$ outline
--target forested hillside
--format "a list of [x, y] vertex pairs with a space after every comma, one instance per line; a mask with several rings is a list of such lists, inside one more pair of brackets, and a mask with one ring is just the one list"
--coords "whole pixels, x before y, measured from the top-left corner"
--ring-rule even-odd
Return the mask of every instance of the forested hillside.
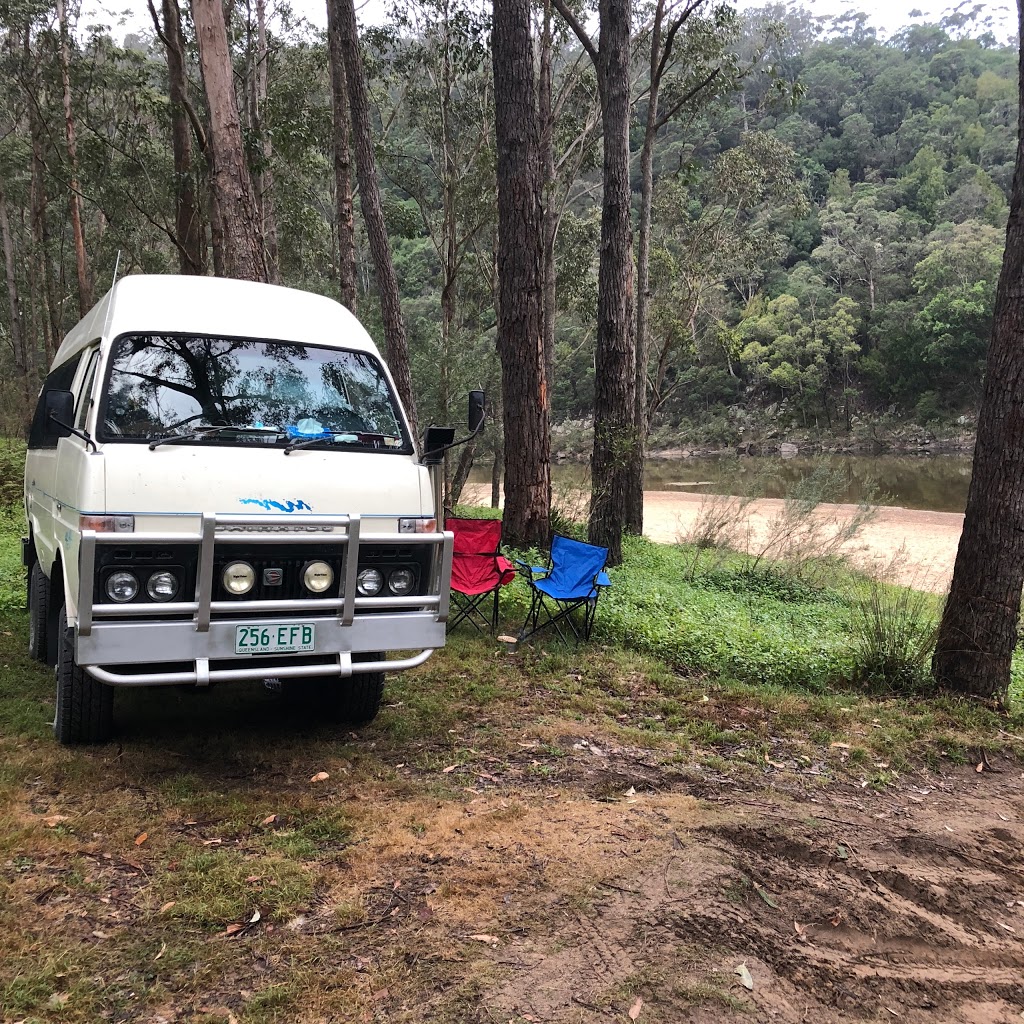
[[[634, 78], [631, 141], [636, 229], [642, 228], [645, 148], [651, 157], [651, 204], [645, 322], [651, 424], [657, 430], [695, 440], [738, 440], [745, 422], [843, 432], [857, 420], [884, 415], [925, 424], [971, 414], [977, 401], [1003, 240], [1016, 137], [1016, 54], [966, 17], [909, 28], [882, 42], [862, 16], [827, 23], [777, 7], [739, 14], [728, 6], [694, 5], [661, 68], [652, 58], [652, 11], [639, 4], [634, 17]], [[3, 433], [19, 433], [59, 337], [109, 285], [119, 251], [121, 272], [216, 271], [217, 236], [208, 219], [208, 119], [189, 10], [164, 0], [151, 33], [120, 38], [111, 28], [76, 22], [74, 9], [21, 0], [0, 8], [0, 217], [6, 284], [0, 297]], [[466, 387], [497, 389], [495, 141], [488, 13], [455, 0], [413, 0], [363, 36], [388, 227], [409, 335], [421, 423], [459, 419]], [[263, 4], [233, 4], [230, 35], [246, 150], [267, 238], [272, 280], [340, 297], [338, 139], [348, 129], [335, 118], [325, 33], [279, 12], [264, 25]], [[592, 414], [601, 164], [600, 118], [594, 73], [573, 34], [550, 8], [537, 14], [538, 66], [553, 116], [542, 126], [549, 277], [546, 284], [553, 421], [585, 420]], [[357, 214], [357, 312], [379, 337], [372, 264]], [[168, 33], [179, 15], [183, 79], [172, 96]], [[197, 224], [181, 224], [182, 194], [194, 195]], [[650, 118], [652, 67], [659, 78], [660, 104]]]

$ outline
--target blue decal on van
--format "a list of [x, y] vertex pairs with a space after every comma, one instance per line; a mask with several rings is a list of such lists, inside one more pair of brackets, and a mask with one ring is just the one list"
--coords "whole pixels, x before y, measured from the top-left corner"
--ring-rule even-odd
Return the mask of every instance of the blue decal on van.
[[256, 505], [261, 507], [266, 511], [270, 511], [275, 510], [287, 513], [299, 511], [312, 512], [312, 507], [303, 500], [292, 501], [290, 500], [282, 502], [268, 499], [246, 498], [239, 499], [241, 504], [246, 505]]

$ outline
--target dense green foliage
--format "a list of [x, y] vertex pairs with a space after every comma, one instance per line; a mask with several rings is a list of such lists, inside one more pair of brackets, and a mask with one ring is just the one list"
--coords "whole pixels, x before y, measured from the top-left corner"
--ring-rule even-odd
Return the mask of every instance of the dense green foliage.
[[[972, 412], [977, 401], [1001, 252], [1016, 139], [1016, 53], [961, 13], [939, 24], [916, 24], [882, 41], [861, 17], [825, 21], [777, 6], [745, 12], [702, 4], [681, 32], [663, 89], [662, 109], [674, 111], [657, 137], [654, 159], [650, 389], [654, 427], [685, 438], [750, 439], [750, 423], [842, 431], [859, 418], [885, 413], [926, 422]], [[363, 38], [376, 115], [386, 211], [412, 346], [413, 370], [424, 421], [461, 419], [461, 396], [470, 385], [496, 387], [494, 283], [495, 206], [493, 112], [487, 19], [459, 2], [415, 0]], [[61, 334], [78, 316], [68, 197], [57, 37], [46, 4], [15, 5], [0, 14], [0, 113], [12, 128], [0, 137], [0, 198], [10, 222], [14, 277], [0, 292], [0, 388], [8, 433], [23, 427], [39, 378]], [[164, 50], [155, 35], [130, 35], [119, 45], [108, 27], [79, 23], [70, 40], [70, 74], [88, 255], [94, 293], [102, 294], [120, 251], [122, 272], [174, 272], [174, 179]], [[284, 11], [272, 20], [267, 102], [258, 123], [241, 104], [251, 163], [271, 162], [283, 282], [336, 295], [338, 264], [327, 53], [323, 34]], [[592, 411], [600, 155], [595, 82], [573, 36], [555, 23], [553, 177], [546, 192], [560, 214], [555, 250], [558, 287], [553, 412], [556, 420], [588, 419]], [[241, 98], [247, 97], [256, 58], [251, 9], [235, 4], [231, 31]], [[645, 59], [651, 12], [636, 8], [637, 77], [632, 148], [638, 163], [646, 114]], [[365, 237], [357, 243], [361, 316], [376, 334], [377, 314]], [[192, 100], [199, 123], [206, 116], [186, 8]], [[10, 286], [20, 295], [22, 347], [12, 338]], [[192, 178], [205, 204], [207, 170], [197, 144]], [[675, 104], [709, 68], [713, 85]], [[634, 196], [639, 209], [639, 170], [634, 169]]]

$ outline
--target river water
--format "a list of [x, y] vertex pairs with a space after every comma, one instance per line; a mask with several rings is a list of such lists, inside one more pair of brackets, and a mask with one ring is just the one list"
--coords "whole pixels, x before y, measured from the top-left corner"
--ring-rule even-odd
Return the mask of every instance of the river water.
[[[729, 456], [648, 461], [645, 467], [645, 490], [693, 493], [746, 494], [774, 498], [785, 497], [796, 483], [817, 471], [826, 472], [836, 488], [823, 500], [853, 503], [869, 500], [876, 504], [923, 510], [962, 513], [965, 509], [971, 472], [971, 458], [963, 455], [837, 455], [782, 457], [764, 456]], [[553, 489], [587, 486], [587, 468], [576, 464], [553, 465]], [[491, 479], [488, 467], [475, 467], [470, 481], [483, 485]]]

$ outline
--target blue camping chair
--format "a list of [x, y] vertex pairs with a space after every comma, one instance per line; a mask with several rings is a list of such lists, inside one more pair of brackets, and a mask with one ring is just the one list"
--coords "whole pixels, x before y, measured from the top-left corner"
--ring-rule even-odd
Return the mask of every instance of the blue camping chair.
[[[568, 631], [576, 641], [589, 638], [593, 626], [598, 599], [603, 589], [612, 584], [605, 570], [609, 549], [555, 535], [551, 544], [550, 566], [530, 566], [517, 559], [531, 588], [531, 606], [518, 638], [520, 642], [551, 625], [566, 644]], [[582, 619], [575, 613], [582, 608]], [[569, 629], [563, 633], [562, 625]]]

